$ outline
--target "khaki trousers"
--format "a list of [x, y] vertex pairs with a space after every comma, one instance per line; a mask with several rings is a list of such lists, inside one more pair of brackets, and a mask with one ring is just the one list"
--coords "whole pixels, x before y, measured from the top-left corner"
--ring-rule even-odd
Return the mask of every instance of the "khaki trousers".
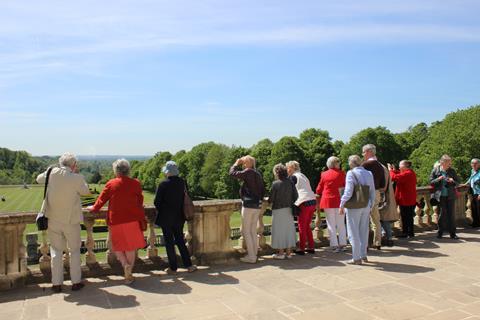
[[50, 242], [51, 263], [52, 279], [52, 285], [62, 285], [64, 280], [64, 276], [63, 253], [66, 248], [68, 248], [70, 253], [70, 275], [72, 284], [80, 283], [81, 279], [81, 254], [80, 256], [81, 238], [80, 233], [81, 229], [80, 224], [65, 224], [57, 222], [49, 218], [48, 235]]
[[373, 246], [381, 246], [382, 230], [380, 218], [379, 205], [381, 198], [381, 192], [378, 190], [376, 190], [375, 195], [375, 202], [372, 208], [370, 216], [370, 220], [371, 228], [374, 234], [373, 237]]
[[242, 207], [241, 216], [242, 214], [242, 233], [247, 249], [248, 254], [247, 255], [249, 259], [256, 261], [257, 259], [258, 247], [258, 243], [257, 226], [259, 221], [259, 217], [261, 212], [261, 209], [248, 208]]

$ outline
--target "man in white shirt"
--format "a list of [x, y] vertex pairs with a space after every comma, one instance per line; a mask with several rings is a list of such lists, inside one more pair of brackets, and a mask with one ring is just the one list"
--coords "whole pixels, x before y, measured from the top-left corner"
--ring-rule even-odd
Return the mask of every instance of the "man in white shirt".
[[[47, 189], [45, 213], [49, 220], [48, 233], [50, 242], [52, 281], [52, 290], [57, 293], [62, 291], [63, 277], [63, 251], [68, 247], [70, 254], [70, 273], [73, 291], [80, 290], [84, 285], [81, 281], [81, 264], [80, 253], [81, 241], [80, 232], [83, 219], [80, 196], [91, 194], [83, 176], [78, 174], [77, 159], [73, 154], [65, 153], [59, 159], [59, 163], [60, 167], [53, 168], [50, 174]], [[36, 180], [40, 184], [45, 184], [47, 171], [38, 176]]]

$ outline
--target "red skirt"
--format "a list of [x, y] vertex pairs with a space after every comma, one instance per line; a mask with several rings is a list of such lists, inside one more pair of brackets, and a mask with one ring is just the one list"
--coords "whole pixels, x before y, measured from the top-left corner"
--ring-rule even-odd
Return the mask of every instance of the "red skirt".
[[113, 251], [133, 251], [142, 248], [146, 245], [143, 232], [141, 231], [140, 226], [138, 221], [123, 223], [110, 226], [110, 234], [112, 246]]

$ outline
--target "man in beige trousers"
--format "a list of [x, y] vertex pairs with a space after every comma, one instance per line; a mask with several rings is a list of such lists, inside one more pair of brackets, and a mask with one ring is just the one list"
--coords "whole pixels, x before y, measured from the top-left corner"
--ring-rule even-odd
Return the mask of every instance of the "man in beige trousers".
[[382, 230], [380, 218], [379, 205], [381, 198], [382, 194], [385, 190], [386, 184], [386, 180], [384, 166], [377, 160], [376, 153], [376, 146], [372, 144], [368, 144], [362, 147], [362, 152], [364, 159], [362, 166], [373, 174], [376, 193], [375, 202], [372, 208], [371, 215], [371, 223], [374, 234], [373, 244], [374, 248], [380, 250], [381, 246]]
[[[50, 174], [47, 188], [45, 213], [49, 220], [48, 233], [50, 244], [52, 279], [52, 290], [57, 293], [62, 291], [63, 277], [63, 252], [68, 247], [70, 254], [70, 273], [73, 291], [80, 290], [84, 285], [81, 281], [81, 264], [80, 253], [81, 241], [80, 232], [83, 219], [80, 196], [91, 194], [83, 176], [78, 174], [77, 159], [73, 154], [65, 153], [59, 159], [59, 167], [53, 168]], [[36, 180], [40, 184], [44, 184], [46, 180], [46, 171], [38, 176]]]

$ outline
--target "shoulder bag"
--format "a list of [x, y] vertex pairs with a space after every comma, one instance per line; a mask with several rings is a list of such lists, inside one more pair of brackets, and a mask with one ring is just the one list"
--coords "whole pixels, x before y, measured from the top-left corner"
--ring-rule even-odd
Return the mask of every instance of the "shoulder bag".
[[50, 175], [53, 168], [54, 167], [49, 167], [47, 170], [46, 175], [46, 179], [44, 188], [44, 192], [43, 199], [40, 211], [37, 215], [36, 220], [37, 227], [39, 231], [43, 231], [48, 229], [48, 219], [46, 215], [46, 205], [47, 191], [49, 180]]
[[354, 177], [356, 181], [356, 183], [354, 187], [353, 193], [351, 197], [345, 204], [345, 208], [350, 209], [357, 209], [364, 208], [368, 206], [369, 198], [370, 186], [366, 185], [361, 185], [356, 175], [353, 170], [351, 172]]

